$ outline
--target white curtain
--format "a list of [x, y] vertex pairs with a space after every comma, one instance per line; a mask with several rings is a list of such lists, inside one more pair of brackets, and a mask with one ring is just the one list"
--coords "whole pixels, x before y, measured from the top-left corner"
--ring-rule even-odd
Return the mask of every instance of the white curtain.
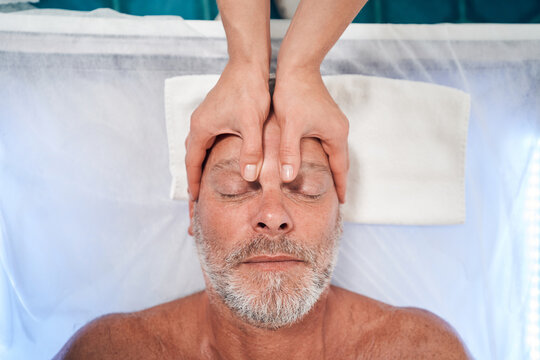
[[[225, 37], [220, 22], [190, 22], [172, 17], [104, 17], [39, 11], [28, 14], [0, 15], [0, 359], [49, 359], [80, 326], [103, 313], [138, 310], [203, 289], [204, 284], [192, 240], [187, 234], [188, 214], [186, 204], [168, 199], [170, 181], [163, 106], [163, 79], [184, 74], [220, 73], [227, 60]], [[346, 224], [334, 284], [395, 305], [420, 307], [432, 311], [452, 324], [477, 359], [526, 359], [531, 353], [526, 343], [528, 307], [533, 284], [527, 254], [525, 205], [531, 158], [540, 137], [540, 25], [351, 25], [323, 63], [323, 74], [351, 73], [430, 82], [458, 88], [471, 94], [472, 107], [467, 147], [466, 180], [467, 219], [463, 225], [414, 227]], [[286, 22], [274, 21], [273, 26], [273, 67]]]

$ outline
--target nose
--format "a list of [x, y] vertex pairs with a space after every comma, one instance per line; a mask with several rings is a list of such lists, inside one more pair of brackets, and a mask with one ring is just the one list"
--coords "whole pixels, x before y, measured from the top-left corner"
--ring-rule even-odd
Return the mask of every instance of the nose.
[[293, 229], [293, 224], [292, 219], [286, 208], [283, 205], [281, 197], [277, 194], [267, 194], [262, 197], [260, 205], [257, 212], [252, 221], [252, 226], [255, 232], [271, 236], [277, 236], [286, 234]]

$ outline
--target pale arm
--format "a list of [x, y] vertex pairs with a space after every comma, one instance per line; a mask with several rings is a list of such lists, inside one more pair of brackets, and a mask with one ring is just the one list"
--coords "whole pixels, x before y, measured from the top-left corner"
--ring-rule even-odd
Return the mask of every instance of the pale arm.
[[281, 45], [278, 58], [278, 71], [284, 74], [302, 68], [313, 71], [319, 71], [320, 65], [326, 55], [368, 0], [301, 0]]
[[226, 33], [230, 62], [237, 61], [247, 64], [251, 64], [258, 68], [265, 73], [268, 73], [269, 69], [271, 51], [269, 23], [270, 15], [270, 0], [218, 0], [217, 2], [224, 28]]

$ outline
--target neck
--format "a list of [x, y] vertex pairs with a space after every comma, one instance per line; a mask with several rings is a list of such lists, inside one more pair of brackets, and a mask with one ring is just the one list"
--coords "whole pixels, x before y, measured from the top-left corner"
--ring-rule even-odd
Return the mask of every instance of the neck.
[[324, 358], [325, 350], [324, 337], [325, 333], [324, 329], [328, 318], [328, 298], [332, 291], [330, 285], [323, 293], [312, 309], [297, 323], [276, 330], [272, 330], [256, 327], [244, 321], [233, 313], [211, 290], [206, 290], [204, 298], [205, 306], [205, 322], [208, 326], [207, 330], [208, 340], [206, 352], [211, 352], [216, 359], [272, 359], [281, 358], [285, 353], [289, 359]]

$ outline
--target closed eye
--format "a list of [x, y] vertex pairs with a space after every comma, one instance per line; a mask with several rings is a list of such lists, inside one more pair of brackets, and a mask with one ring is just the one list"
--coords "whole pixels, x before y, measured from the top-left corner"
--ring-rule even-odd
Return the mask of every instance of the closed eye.
[[296, 179], [292, 182], [283, 184], [282, 188], [290, 193], [306, 198], [310, 200], [316, 200], [323, 196], [326, 191], [325, 180], [319, 181], [311, 177], [307, 179], [303, 176], [299, 174]]
[[323, 194], [311, 195], [301, 193], [297, 193], [300, 195], [311, 200], [317, 200], [321, 198]]
[[236, 199], [244, 196], [251, 193], [256, 192], [262, 188], [259, 182], [247, 182], [243, 180], [237, 180], [236, 182], [223, 184], [216, 190], [220, 197], [227, 199]]
[[304, 198], [305, 199], [312, 200], [312, 201], [320, 199], [324, 194], [323, 193], [319, 194], [311, 194], [305, 193], [301, 191], [297, 191], [289, 190], [288, 192], [293, 195]]

